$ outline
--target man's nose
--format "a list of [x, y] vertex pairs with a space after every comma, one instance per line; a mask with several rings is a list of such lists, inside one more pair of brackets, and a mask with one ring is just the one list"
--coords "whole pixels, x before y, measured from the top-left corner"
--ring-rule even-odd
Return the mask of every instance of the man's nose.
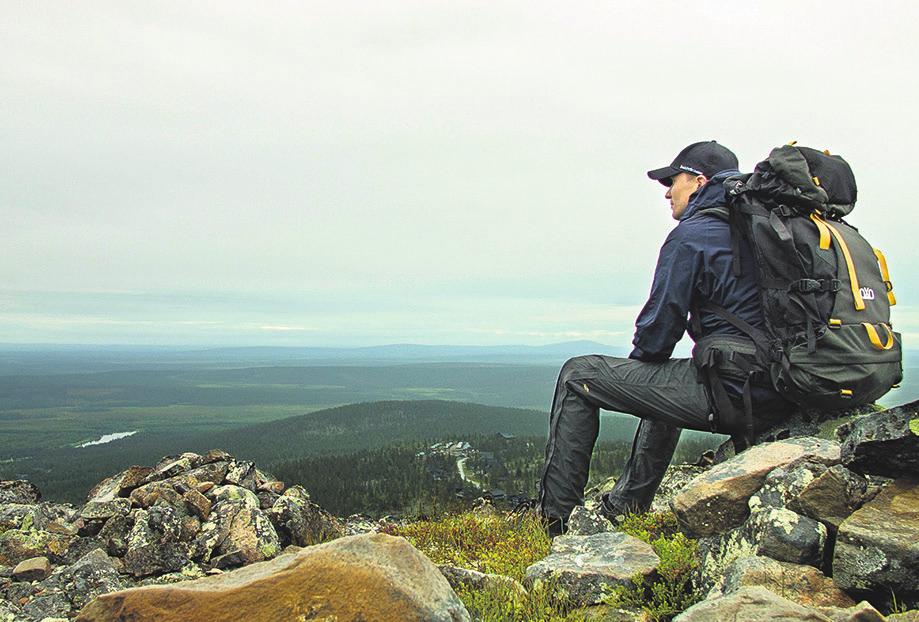
[[672, 188], [668, 187], [666, 192], [665, 194], [665, 198], [667, 199], [671, 199], [672, 197], [671, 192]]

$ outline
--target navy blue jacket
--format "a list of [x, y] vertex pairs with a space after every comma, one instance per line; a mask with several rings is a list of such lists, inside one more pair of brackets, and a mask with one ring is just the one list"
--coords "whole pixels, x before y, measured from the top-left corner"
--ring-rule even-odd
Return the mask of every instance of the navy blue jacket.
[[[660, 251], [649, 298], [637, 320], [632, 352], [630, 358], [653, 362], [666, 361], [687, 329], [689, 311], [696, 304], [711, 301], [756, 327], [764, 326], [758, 286], [755, 280], [755, 266], [748, 244], [740, 243], [742, 276], [734, 276], [732, 268], [731, 234], [729, 224], [716, 216], [704, 213], [703, 209], [726, 204], [722, 182], [739, 171], [729, 170], [717, 174], [704, 186], [694, 193], [677, 226], [671, 231]], [[711, 313], [700, 313], [702, 336], [717, 334], [743, 335], [736, 328]], [[689, 332], [695, 340], [700, 337]]]

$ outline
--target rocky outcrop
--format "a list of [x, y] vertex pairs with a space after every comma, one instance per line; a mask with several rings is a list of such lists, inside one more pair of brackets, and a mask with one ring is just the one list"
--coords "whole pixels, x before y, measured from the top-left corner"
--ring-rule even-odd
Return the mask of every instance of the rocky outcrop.
[[220, 575], [175, 585], [143, 587], [104, 595], [83, 609], [76, 619], [84, 622], [120, 619], [141, 619], [152, 622], [183, 622], [190, 620], [266, 622], [303, 619], [330, 620], [384, 620], [450, 622], [469, 620], [469, 615], [437, 567], [401, 538], [378, 534], [343, 538]]
[[309, 495], [299, 486], [288, 488], [247, 461], [240, 461], [220, 449], [203, 456], [191, 453], [166, 457], [152, 467], [134, 466], [95, 485], [82, 507], [40, 502], [40, 492], [26, 481], [0, 482], [0, 569], [0, 603], [7, 601], [17, 608], [17, 619], [71, 616], [96, 595], [145, 583], [172, 583], [277, 557], [284, 546], [314, 544], [340, 537], [346, 532], [338, 521], [309, 500]]
[[919, 400], [908, 404], [857, 418], [837, 430], [838, 438], [843, 439], [843, 455], [845, 464], [855, 471], [880, 475], [894, 478], [909, 475], [919, 477]]
[[834, 580], [844, 589], [857, 593], [885, 598], [892, 592], [900, 601], [919, 607], [919, 478], [903, 478], [893, 482], [873, 499], [842, 522], [839, 528], [832, 564]]
[[528, 567], [526, 573], [528, 585], [547, 580], [566, 592], [575, 603], [583, 605], [600, 603], [606, 587], [617, 585], [630, 585], [636, 574], [646, 578], [655, 571], [660, 561], [651, 546], [629, 535], [619, 532], [606, 532], [584, 536], [566, 535], [555, 538], [548, 557]]
[[804, 437], [756, 446], [725, 462], [715, 466], [696, 478], [672, 499], [671, 506], [681, 525], [688, 533], [698, 536], [711, 536], [742, 524], [749, 515], [748, 501], [753, 494], [760, 489], [767, 475], [776, 468], [785, 467], [798, 461], [808, 460], [828, 465], [839, 463], [841, 450], [838, 443], [810, 437]]

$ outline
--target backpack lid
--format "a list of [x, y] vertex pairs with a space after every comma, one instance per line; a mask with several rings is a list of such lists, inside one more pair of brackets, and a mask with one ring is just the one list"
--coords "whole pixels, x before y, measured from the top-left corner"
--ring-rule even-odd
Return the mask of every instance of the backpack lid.
[[855, 178], [850, 166], [842, 157], [810, 148], [790, 145], [785, 145], [772, 150], [767, 160], [757, 165], [756, 173], [770, 171], [783, 181], [787, 187], [782, 188], [781, 194], [788, 194], [787, 198], [803, 204], [810, 209], [816, 209], [835, 216], [843, 216], [853, 211], [857, 196], [857, 188]]

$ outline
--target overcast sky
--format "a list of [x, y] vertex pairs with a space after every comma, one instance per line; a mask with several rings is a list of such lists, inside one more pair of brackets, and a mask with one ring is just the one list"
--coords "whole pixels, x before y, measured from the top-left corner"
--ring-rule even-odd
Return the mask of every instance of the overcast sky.
[[534, 344], [586, 338], [617, 346], [629, 344], [635, 315], [645, 299], [660, 244], [673, 225], [661, 186], [644, 177], [690, 142], [714, 138], [736, 150], [745, 171], [789, 139], [842, 154], [852, 164], [859, 184], [859, 204], [849, 220], [887, 254], [900, 303], [894, 310], [894, 326], [919, 338], [917, 229], [915, 168], [919, 131], [915, 2], [788, 1], [763, 3], [685, 2], [298, 2], [0, 2], [0, 219], [4, 233], [0, 280], [0, 342], [340, 345], [395, 343]]

